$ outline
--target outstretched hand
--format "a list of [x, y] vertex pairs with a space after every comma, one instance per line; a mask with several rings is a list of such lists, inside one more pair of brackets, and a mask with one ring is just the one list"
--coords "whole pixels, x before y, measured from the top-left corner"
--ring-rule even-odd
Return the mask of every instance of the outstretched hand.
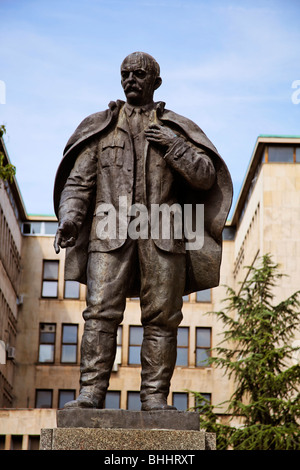
[[174, 140], [177, 136], [176, 135], [170, 128], [166, 127], [156, 124], [152, 124], [145, 130], [145, 134], [148, 141], [161, 146], [167, 148], [172, 144]]
[[58, 254], [60, 251], [60, 247], [63, 248], [74, 246], [78, 235], [78, 231], [76, 225], [71, 221], [65, 221], [59, 226], [55, 237], [54, 244], [55, 252]]

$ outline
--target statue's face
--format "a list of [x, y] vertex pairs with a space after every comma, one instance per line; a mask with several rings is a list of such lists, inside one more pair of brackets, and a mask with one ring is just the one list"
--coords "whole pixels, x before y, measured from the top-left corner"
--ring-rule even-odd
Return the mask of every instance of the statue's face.
[[123, 61], [121, 68], [121, 83], [125, 93], [128, 103], [137, 106], [142, 106], [151, 103], [153, 100], [153, 96], [155, 89], [159, 87], [161, 83], [161, 79], [157, 75], [149, 59], [141, 54], [132, 54]]

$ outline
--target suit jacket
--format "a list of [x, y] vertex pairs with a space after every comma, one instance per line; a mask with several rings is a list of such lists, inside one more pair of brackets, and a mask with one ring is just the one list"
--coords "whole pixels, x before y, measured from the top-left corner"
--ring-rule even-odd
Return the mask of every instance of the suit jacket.
[[[65, 278], [86, 282], [86, 265], [88, 254], [88, 246], [90, 251], [111, 251], [120, 247], [125, 241], [125, 237], [102, 240], [97, 236], [98, 208], [101, 203], [111, 204], [114, 208], [118, 206], [119, 196], [126, 196], [128, 207], [134, 202], [132, 198], [134, 190], [134, 154], [128, 126], [123, 109], [124, 102], [110, 103], [108, 110], [90, 116], [83, 121], [69, 140], [64, 152], [64, 156], [57, 173], [54, 192], [54, 200], [55, 210], [60, 222], [66, 219], [74, 220], [80, 232], [75, 246], [66, 250]], [[231, 205], [232, 195], [232, 183], [226, 166], [213, 145], [198, 126], [189, 120], [170, 111], [164, 109], [164, 103], [158, 103], [152, 119], [169, 127], [178, 135], [183, 136], [185, 140], [177, 139], [165, 155], [155, 146], [145, 143], [145, 177], [143, 182], [147, 208], [153, 204], [191, 204], [195, 212], [197, 204], [204, 204], [204, 244], [200, 250], [186, 251], [187, 272], [185, 293], [216, 286], [219, 282], [219, 275], [222, 247], [222, 231]], [[184, 240], [177, 240], [172, 236], [168, 239], [159, 238], [154, 241], [160, 249], [172, 252], [184, 252]], [[209, 175], [209, 165], [212, 160], [215, 171], [214, 183]], [[138, 295], [138, 284], [128, 293], [128, 297]]]

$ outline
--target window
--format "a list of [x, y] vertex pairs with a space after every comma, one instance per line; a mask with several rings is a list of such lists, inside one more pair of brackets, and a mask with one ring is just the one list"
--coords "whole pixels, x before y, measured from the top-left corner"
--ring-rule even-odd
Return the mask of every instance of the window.
[[209, 365], [208, 361], [210, 357], [211, 339], [211, 328], [205, 327], [204, 328], [198, 327], [200, 328], [196, 328], [196, 366], [199, 367], [208, 367]]
[[28, 450], [39, 450], [40, 444], [40, 436], [38, 435], [31, 435], [29, 436], [28, 445]]
[[52, 261], [44, 260], [43, 271], [42, 297], [57, 298], [58, 294], [58, 261]]
[[199, 397], [195, 397], [195, 407], [198, 407], [197, 411], [200, 411], [201, 413], [201, 407], [202, 407], [208, 404], [211, 404], [211, 394], [209, 393], [201, 393], [201, 394], [203, 398]]
[[35, 408], [52, 408], [52, 390], [36, 390], [36, 399]]
[[196, 294], [196, 301], [199, 302], [211, 302], [211, 289], [204, 289], [206, 290], [198, 291]]
[[58, 223], [49, 221], [47, 222], [41, 222], [37, 221], [35, 222], [24, 222], [22, 226], [22, 233], [25, 235], [55, 235], [58, 227]]
[[143, 337], [143, 328], [140, 326], [130, 326], [129, 335], [129, 352], [128, 363], [131, 365], [137, 365], [141, 364], [140, 354]]
[[141, 410], [140, 393], [138, 392], [128, 392], [127, 397], [127, 409], [133, 411], [139, 411]]
[[295, 153], [296, 155], [296, 162], [300, 162], [300, 147], [296, 147]]
[[5, 435], [0, 435], [0, 450], [4, 450], [5, 448]]
[[77, 354], [78, 332], [78, 325], [62, 325], [62, 337], [61, 360], [62, 363], [77, 363]]
[[108, 391], [106, 394], [105, 404], [105, 408], [110, 409], [120, 409], [120, 391]]
[[188, 366], [188, 356], [189, 334], [189, 328], [187, 327], [179, 327], [178, 329], [177, 342], [177, 355], [176, 366]]
[[292, 146], [269, 146], [268, 151], [268, 162], [289, 162], [293, 163], [293, 156], [294, 150]]
[[182, 297], [183, 301], [184, 302], [189, 302], [189, 295], [185, 295]]
[[11, 438], [11, 443], [10, 450], [22, 450], [23, 435], [12, 435]]
[[176, 392], [174, 392], [172, 396], [173, 402], [173, 406], [174, 406], [180, 411], [186, 411], [188, 408], [188, 393]]
[[75, 390], [59, 390], [58, 407], [59, 409], [63, 408], [66, 403], [75, 399]]
[[76, 281], [65, 281], [64, 298], [71, 299], [78, 299], [79, 297], [79, 295], [80, 283]]
[[40, 234], [41, 232], [41, 222], [30, 222], [32, 223], [25, 222], [27, 223], [23, 223], [23, 234], [28, 235]]
[[223, 240], [234, 240], [235, 238], [236, 229], [237, 228], [233, 227], [225, 226], [222, 233]]
[[41, 363], [53, 363], [54, 361], [55, 344], [56, 324], [42, 323], [40, 324], [39, 339], [39, 356], [38, 361]]

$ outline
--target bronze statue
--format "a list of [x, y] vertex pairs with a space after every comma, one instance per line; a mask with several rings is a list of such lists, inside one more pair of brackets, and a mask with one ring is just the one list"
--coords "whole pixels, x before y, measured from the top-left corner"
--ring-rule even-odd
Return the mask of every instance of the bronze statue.
[[[177, 329], [182, 319], [182, 295], [218, 285], [222, 246], [222, 233], [232, 201], [232, 182], [226, 166], [213, 145], [200, 128], [189, 120], [165, 108], [165, 103], [153, 101], [154, 92], [161, 84], [159, 64], [149, 54], [136, 52], [126, 57], [121, 66], [121, 82], [126, 98], [126, 103], [122, 101], [111, 102], [108, 109], [89, 116], [80, 124], [67, 143], [56, 177], [54, 193], [54, 203], [59, 225], [54, 244], [57, 254], [60, 248], [66, 248], [65, 279], [87, 283], [87, 306], [83, 313], [85, 323], [81, 349], [80, 395], [64, 407], [103, 407], [115, 356], [117, 327], [122, 322], [127, 297], [139, 296], [144, 334], [141, 352], [141, 396], [142, 410], [164, 410], [175, 409], [167, 404], [170, 382], [176, 361]], [[169, 236], [164, 237], [160, 234], [167, 222], [159, 222], [158, 235], [149, 231], [149, 236], [129, 236], [129, 226], [137, 212], [125, 211], [120, 206], [120, 201], [128, 207], [151, 212], [151, 207], [189, 208], [189, 217], [197, 216], [197, 206], [204, 207], [203, 241], [194, 249], [187, 249], [185, 233], [175, 234], [176, 227], [170, 227]], [[114, 230], [103, 228], [112, 214], [115, 218]], [[152, 225], [149, 217], [144, 228]], [[170, 214], [169, 225], [175, 220]]]

